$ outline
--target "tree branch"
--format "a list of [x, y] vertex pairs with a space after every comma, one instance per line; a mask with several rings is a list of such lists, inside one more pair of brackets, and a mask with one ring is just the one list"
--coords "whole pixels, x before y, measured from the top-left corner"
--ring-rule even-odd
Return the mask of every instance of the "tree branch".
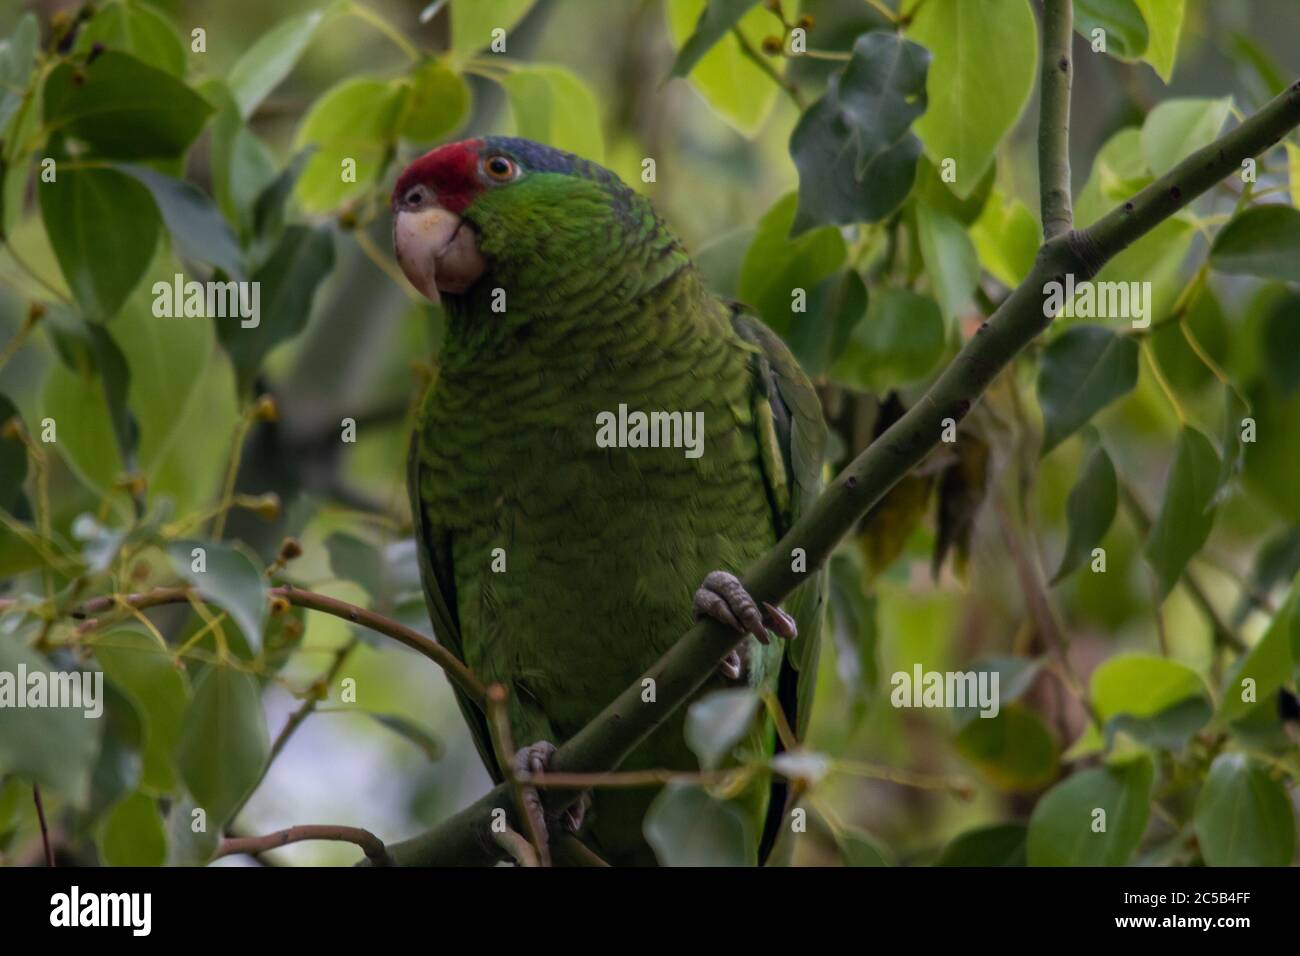
[[390, 866], [393, 862], [383, 842], [371, 832], [361, 828], [338, 825], [299, 825], [261, 836], [228, 838], [221, 841], [214, 855], [213, 860], [229, 855], [262, 853], [291, 843], [315, 840], [340, 841], [354, 843], [362, 849], [370, 863], [377, 866]]
[[[279, 598], [291, 604], [330, 614], [390, 637], [418, 652], [440, 666], [451, 681], [482, 708], [485, 700], [485, 689], [472, 672], [451, 652], [435, 641], [414, 630], [375, 612], [320, 594], [285, 585], [268, 589], [268, 597], [273, 600]], [[177, 603], [186, 603], [194, 592], [188, 587], [171, 587], [124, 595], [105, 595], [86, 601], [73, 612], [73, 617], [81, 619], [110, 610], [122, 604], [138, 609]]]
[[[778, 602], [825, 562], [846, 531], [937, 445], [946, 419], [961, 420], [1003, 367], [1051, 324], [1045, 286], [1069, 273], [1088, 280], [1113, 256], [1241, 166], [1242, 161], [1265, 152], [1300, 123], [1300, 82], [1296, 82], [1262, 109], [1215, 142], [1197, 152], [1086, 230], [1065, 232], [1045, 242], [1029, 276], [1008, 297], [913, 407], [845, 468], [787, 535], [744, 576], [743, 585], [756, 600]], [[548, 768], [558, 774], [610, 771], [695, 692], [737, 642], [736, 634], [712, 620], [695, 625], [639, 680], [619, 694], [593, 721], [557, 749]], [[492, 862], [500, 856], [488, 828], [493, 810], [512, 805], [504, 783], [427, 833], [389, 848], [397, 864], [468, 864]], [[547, 788], [541, 795], [549, 812], [558, 812], [576, 799], [575, 791]], [[792, 571], [790, 554], [796, 547], [806, 550], [808, 573]], [[655, 681], [655, 702], [641, 702], [645, 680]]]
[[1073, 227], [1069, 146], [1069, 133], [1073, 64], [1071, 56], [1072, 34], [1072, 0], [1044, 0], [1042, 27], [1043, 38], [1040, 73], [1040, 110], [1038, 142], [1041, 217], [1044, 238], [1049, 240], [1067, 232]]

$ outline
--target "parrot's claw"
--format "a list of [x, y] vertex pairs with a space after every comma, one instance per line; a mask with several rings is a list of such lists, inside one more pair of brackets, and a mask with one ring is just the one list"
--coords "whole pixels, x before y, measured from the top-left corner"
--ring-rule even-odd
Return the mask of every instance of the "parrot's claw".
[[[537, 833], [546, 841], [551, 826], [557, 822], [561, 824], [571, 833], [575, 833], [581, 828], [591, 801], [590, 792], [585, 792], [555, 818], [547, 818], [540, 797], [534, 787], [524, 786], [524, 801]], [[514, 773], [521, 775], [544, 775], [556, 748], [554, 744], [544, 740], [519, 749], [513, 759]]]
[[[751, 634], [764, 645], [769, 643], [769, 630], [783, 638], [792, 639], [798, 635], [795, 620], [783, 610], [764, 601], [761, 610], [736, 576], [724, 571], [713, 571], [707, 575], [694, 596], [695, 619], [712, 618], [739, 632]], [[726, 673], [727, 659], [721, 665]]]
[[719, 669], [726, 678], [733, 680], [740, 680], [742, 673], [742, 662], [739, 653], [733, 649], [723, 659], [719, 665]]

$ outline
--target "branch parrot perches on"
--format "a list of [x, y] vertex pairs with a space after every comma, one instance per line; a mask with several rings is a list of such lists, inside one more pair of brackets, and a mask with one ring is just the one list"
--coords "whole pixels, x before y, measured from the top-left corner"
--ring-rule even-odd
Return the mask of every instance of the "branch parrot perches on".
[[[436, 378], [422, 404], [409, 457], [409, 488], [426, 595], [436, 636], [483, 680], [506, 686], [512, 734], [525, 767], [544, 765], [550, 744], [570, 738], [663, 653], [697, 616], [715, 616], [745, 635], [702, 691], [743, 685], [775, 691], [797, 735], [806, 727], [816, 670], [825, 581], [815, 572], [781, 608], [756, 606], [734, 577], [774, 545], [820, 490], [825, 427], [814, 390], [781, 340], [741, 307], [714, 296], [682, 246], [647, 203], [609, 171], [582, 158], [523, 139], [491, 137], [442, 146], [412, 162], [397, 181], [393, 200], [395, 256], [413, 286], [446, 309], [449, 324]], [[641, 825], [656, 791], [619, 789], [592, 793], [590, 808], [566, 820], [601, 855], [614, 864], [654, 862]], [[598, 419], [621, 408], [702, 420], [702, 455], [677, 447], [613, 447], [598, 438]], [[763, 775], [733, 799], [748, 817], [759, 856], [766, 857], [784, 815], [784, 789]], [[626, 760], [623, 769], [695, 769], [679, 711]], [[736, 755], [762, 759], [779, 746], [769, 716], [762, 709]], [[501, 778], [483, 715], [463, 697], [459, 702], [490, 773]]]

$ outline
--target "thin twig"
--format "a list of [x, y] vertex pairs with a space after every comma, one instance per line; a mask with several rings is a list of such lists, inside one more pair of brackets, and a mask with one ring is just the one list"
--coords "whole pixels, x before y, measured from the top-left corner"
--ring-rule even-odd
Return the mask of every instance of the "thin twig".
[[33, 784], [33, 797], [37, 814], [42, 840], [46, 865], [51, 868], [55, 867], [55, 859], [49, 836], [48, 827], [39, 785]]
[[370, 831], [361, 828], [339, 825], [298, 825], [261, 836], [227, 838], [220, 842], [213, 859], [238, 854], [255, 855], [293, 843], [317, 840], [345, 842], [353, 843], [360, 847], [369, 861], [375, 866], [389, 866], [394, 864], [384, 843]]
[[[535, 851], [538, 863], [541, 867], [549, 867], [551, 862], [547, 836], [544, 820], [540, 825], [529, 809], [530, 783], [525, 782], [522, 774], [515, 770], [515, 754], [506, 706], [506, 691], [503, 685], [494, 682], [487, 690], [487, 715], [497, 763], [510, 789], [517, 813], [522, 822], [528, 841]], [[534, 789], [532, 796], [537, 803]]]
[[754, 63], [781, 89], [788, 94], [798, 108], [803, 111], [806, 107], [803, 96], [797, 85], [786, 77], [774, 67], [770, 61], [758, 50], [753, 45], [740, 29], [736, 27], [731, 31], [739, 44], [743, 54]]
[[[485, 689], [471, 671], [448, 649], [420, 633], [380, 614], [325, 595], [286, 585], [268, 589], [268, 598], [280, 597], [292, 604], [330, 614], [390, 637], [425, 656], [443, 669], [451, 681], [473, 701], [482, 708], [485, 698]], [[183, 587], [170, 587], [132, 594], [100, 596], [85, 602], [72, 613], [75, 618], [84, 619], [113, 608], [118, 600], [140, 609], [188, 601], [191, 589]], [[0, 610], [6, 602], [0, 601]]]
[[[1249, 646], [1224, 620], [1214, 606], [1199, 580], [1189, 568], [1184, 568], [1182, 580], [1191, 596], [1205, 614], [1211, 625], [1216, 642], [1230, 647], [1239, 652], [1244, 652]], [[1144, 537], [1149, 533], [1152, 523], [1150, 514], [1129, 483], [1121, 479], [1119, 483], [1120, 497], [1139, 535]], [[1163, 621], [1158, 618], [1158, 624], [1163, 627]]]

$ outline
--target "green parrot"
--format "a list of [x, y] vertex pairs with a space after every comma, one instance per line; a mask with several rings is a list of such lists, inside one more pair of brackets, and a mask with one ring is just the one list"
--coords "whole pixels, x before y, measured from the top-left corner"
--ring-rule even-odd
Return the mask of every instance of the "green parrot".
[[[568, 153], [520, 138], [486, 137], [439, 147], [409, 164], [392, 195], [395, 256], [411, 284], [446, 310], [448, 325], [435, 379], [423, 400], [409, 454], [408, 483], [426, 597], [435, 635], [486, 683], [499, 682], [508, 690], [508, 714], [520, 769], [540, 771], [557, 744], [575, 735], [702, 616], [719, 619], [744, 636], [700, 692], [742, 686], [774, 691], [798, 737], [807, 727], [825, 596], [823, 575], [813, 571], [781, 608], [755, 604], [735, 576], [776, 543], [820, 491], [825, 427], [815, 391], [782, 341], [742, 307], [714, 295], [680, 243], [647, 202], [604, 167]], [[656, 790], [598, 789], [565, 821], [597, 853], [614, 865], [656, 862], [641, 826]], [[784, 789], [776, 775], [761, 774], [733, 800], [749, 822], [758, 861], [768, 854], [784, 816]], [[626, 760], [621, 769], [697, 769], [685, 740], [683, 707]], [[765, 759], [781, 745], [763, 708], [735, 756]], [[501, 780], [484, 716], [463, 697], [461, 709], [492, 777]]]

